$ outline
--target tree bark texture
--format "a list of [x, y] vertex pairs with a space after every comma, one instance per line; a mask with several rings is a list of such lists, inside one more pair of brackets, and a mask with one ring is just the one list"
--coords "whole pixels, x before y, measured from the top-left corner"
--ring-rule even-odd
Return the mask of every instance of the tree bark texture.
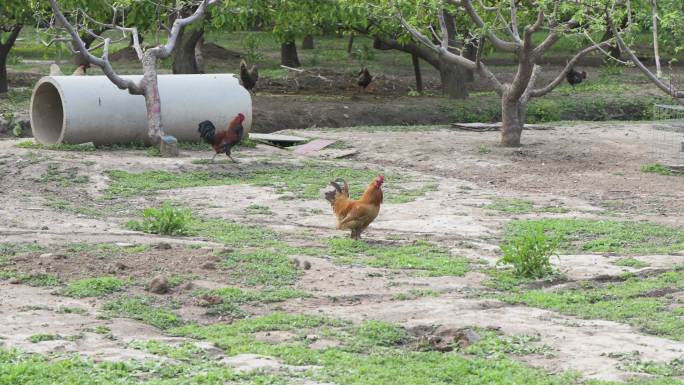
[[179, 33], [177, 45], [174, 51], [174, 58], [172, 68], [173, 74], [196, 74], [200, 72], [195, 53], [197, 44], [203, 36], [204, 32], [203, 27], [198, 29], [188, 30], [183, 30]]
[[281, 64], [285, 66], [296, 68], [300, 67], [301, 65], [298, 57], [296, 45], [294, 41], [288, 41], [290, 42], [285, 42], [281, 44]]

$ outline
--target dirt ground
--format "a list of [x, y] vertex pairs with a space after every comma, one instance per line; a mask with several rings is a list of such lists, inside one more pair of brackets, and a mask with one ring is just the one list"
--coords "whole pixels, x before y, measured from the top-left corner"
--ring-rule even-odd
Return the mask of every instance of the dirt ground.
[[[684, 179], [640, 172], [640, 166], [654, 161], [649, 153], [653, 135], [649, 124], [579, 123], [552, 125], [550, 130], [526, 130], [522, 149], [509, 149], [496, 146], [498, 132], [475, 133], [450, 129], [369, 132], [357, 129], [295, 132], [302, 136], [335, 139], [358, 151], [354, 157], [332, 161], [342, 166], [364, 167], [436, 181], [439, 187], [408, 203], [386, 203], [365, 236], [369, 242], [384, 242], [397, 236], [405, 240], [425, 239], [448, 249], [453, 253], [493, 265], [498, 257], [498, 241], [504, 224], [513, 218], [558, 217], [579, 218], [617, 218], [646, 220], [684, 229]], [[158, 236], [123, 229], [123, 224], [134, 216], [137, 209], [168, 200], [180, 202], [199, 213], [239, 223], [269, 227], [294, 246], [320, 244], [320, 240], [340, 235], [325, 200], [284, 199], [272, 188], [238, 184], [162, 191], [152, 196], [132, 197], [106, 204], [100, 198], [110, 182], [104, 171], [113, 169], [133, 171], [154, 170], [178, 171], [240, 168], [246, 170], [265, 161], [298, 163], [309, 159], [281, 149], [261, 145], [239, 151], [240, 164], [193, 164], [210, 153], [185, 151], [178, 159], [151, 158], [140, 151], [102, 151], [77, 153], [16, 148], [17, 140], [1, 140], [0, 145], [0, 197], [0, 236], [5, 243], [36, 242], [48, 251], [10, 260], [11, 268], [30, 274], [53, 274], [64, 282], [108, 273], [146, 282], [159, 273], [192, 276], [192, 286], [172, 288], [170, 294], [157, 296], [180, 305], [177, 311], [187, 321], [212, 322], [191, 295], [191, 288], [229, 287], [224, 271], [205, 268], [222, 244], [199, 238]], [[533, 335], [556, 352], [553, 357], [525, 356], [522, 361], [556, 373], [572, 369], [591, 379], [624, 380], [639, 375], [619, 369], [609, 351], [640, 351], [644, 359], [668, 361], [682, 356], [684, 343], [650, 335], [630, 326], [610, 321], [581, 319], [543, 310], [480, 297], [487, 275], [476, 269], [461, 277], [418, 277], [405, 271], [334, 264], [329, 257], [300, 257], [313, 265], [294, 286], [312, 296], [249, 308], [252, 314], [266, 314], [273, 310], [325, 315], [357, 322], [372, 319], [400, 324], [409, 329], [439, 324], [441, 328], [490, 327], [509, 335]], [[100, 300], [71, 298], [49, 294], [53, 291], [5, 281], [0, 286], [0, 332], [4, 345], [38, 353], [73, 352], [98, 360], [149, 359], [151, 355], [128, 347], [131, 340], [182, 341], [142, 322], [124, 319], [98, 319]], [[668, 268], [681, 264], [682, 254], [666, 256], [648, 255], [635, 256], [652, 264], [646, 268], [619, 267], [612, 264], [620, 255], [564, 255], [557, 266], [571, 281]], [[502, 198], [526, 199], [540, 205], [565, 206], [567, 213], [506, 214], [487, 210], [482, 206]], [[150, 245], [144, 253], [94, 259], [91, 252], [68, 252], [68, 246], [75, 243], [114, 243], [124, 248], [134, 245]], [[54, 162], [89, 178], [85, 185], [47, 183], [39, 178]], [[262, 357], [242, 356], [225, 361], [236, 367], [279, 368], [277, 361]], [[55, 200], [107, 209], [105, 216], [93, 216], [53, 207]], [[27, 337], [42, 333], [81, 335], [80, 339], [29, 343]], [[440, 296], [396, 301], [393, 296], [411, 289], [432, 289]], [[269, 206], [271, 215], [246, 215], [249, 205]], [[87, 331], [105, 325], [117, 339]], [[74, 314], [53, 311], [64, 306], [83, 308], [85, 312]], [[146, 293], [140, 286], [130, 294]]]

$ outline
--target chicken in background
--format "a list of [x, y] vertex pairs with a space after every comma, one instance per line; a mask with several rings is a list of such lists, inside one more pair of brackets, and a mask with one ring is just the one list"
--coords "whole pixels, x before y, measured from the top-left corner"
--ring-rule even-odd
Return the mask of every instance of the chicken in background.
[[205, 120], [199, 124], [198, 131], [203, 139], [214, 148], [215, 153], [211, 161], [213, 162], [216, 156], [220, 153], [225, 153], [234, 163], [238, 163], [231, 155], [231, 149], [241, 141], [244, 133], [244, 129], [242, 124], [245, 119], [245, 115], [239, 112], [236, 117], [231, 121], [225, 130], [217, 132], [215, 126], [211, 121]]
[[64, 74], [56, 63], [53, 63], [50, 65], [49, 76], [63, 76]]
[[363, 89], [365, 91], [367, 87], [372, 83], [373, 77], [370, 73], [367, 68], [363, 68], [358, 74], [357, 85]]
[[247, 65], [245, 61], [241, 59], [240, 68], [240, 77], [244, 88], [251, 92], [256, 85], [259, 77], [258, 70], [256, 64], [252, 65], [250, 70], [247, 69]]
[[[384, 177], [380, 175], [375, 178], [368, 186], [360, 199], [354, 200], [349, 197], [349, 189], [347, 181], [343, 179], [339, 179], [329, 183], [336, 189], [325, 193], [325, 198], [330, 202], [333, 211], [337, 218], [337, 229], [351, 230], [351, 239], [360, 239], [362, 233], [378, 215], [383, 199], [382, 185], [384, 182]], [[337, 184], [341, 181], [343, 186]]]
[[572, 67], [566, 76], [568, 83], [572, 85], [572, 86], [574, 90], [575, 85], [579, 84], [584, 80], [587, 78], [587, 73], [583, 71], [581, 73], [577, 71], [573, 68]]
[[90, 68], [90, 64], [88, 63], [86, 64], [82, 64], [78, 66], [76, 70], [72, 73], [72, 76], [85, 76], [88, 68]]

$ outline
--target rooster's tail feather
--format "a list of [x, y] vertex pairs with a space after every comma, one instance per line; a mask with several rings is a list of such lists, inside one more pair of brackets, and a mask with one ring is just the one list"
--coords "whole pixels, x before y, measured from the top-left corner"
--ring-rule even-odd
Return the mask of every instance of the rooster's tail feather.
[[206, 140], [211, 140], [214, 136], [216, 131], [215, 127], [211, 121], [206, 120], [199, 123], [198, 130], [199, 134], [200, 133], [201, 138], [202, 138]]

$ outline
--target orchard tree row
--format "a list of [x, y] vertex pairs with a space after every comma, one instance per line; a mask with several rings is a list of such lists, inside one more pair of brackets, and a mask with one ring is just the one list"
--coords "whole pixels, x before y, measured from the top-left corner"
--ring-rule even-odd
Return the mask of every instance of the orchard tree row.
[[[443, 92], [454, 99], [468, 97], [466, 83], [475, 80], [489, 82], [501, 97], [503, 128], [502, 145], [519, 146], [529, 99], [546, 95], [562, 82], [567, 74], [582, 57], [589, 54], [600, 54], [608, 60], [624, 60], [638, 66], [652, 81], [673, 97], [682, 98], [663, 78], [659, 47], [678, 52], [684, 40], [684, 3], [679, 0], [305, 0], [162, 0], [155, 1], [119, 0], [108, 2], [100, 0], [6, 0], [0, 13], [0, 93], [7, 91], [6, 61], [23, 26], [38, 26], [49, 44], [67, 44], [75, 53], [77, 60], [101, 67], [114, 83], [132, 93], [145, 96], [149, 108], [157, 110], [156, 67], [158, 59], [173, 55], [173, 73], [195, 73], [200, 71], [195, 52], [206, 31], [262, 31], [271, 33], [281, 46], [281, 64], [290, 67], [300, 67], [296, 43], [302, 40], [304, 49], [313, 47], [316, 36], [335, 34], [348, 36], [350, 51], [356, 34], [373, 37], [375, 49], [401, 51], [412, 56], [414, 65], [418, 66], [421, 60], [435, 68], [440, 74]], [[117, 75], [108, 60], [108, 48], [113, 40], [102, 36], [109, 29], [120, 30], [138, 53], [145, 77], [142, 84], [132, 84]], [[568, 59], [567, 65], [547, 84], [537, 84], [543, 58], [562, 39], [575, 47], [575, 55]], [[518, 64], [513, 80], [505, 82], [486, 64], [493, 51], [508, 53]], [[649, 48], [656, 64], [655, 74], [642, 64], [633, 47], [636, 39], [646, 35], [650, 36]], [[150, 135], [157, 136], [163, 133], [160, 121], [150, 125]], [[142, 36], [154, 36], [154, 41], [141, 44]], [[104, 52], [95, 57], [92, 52]]]

